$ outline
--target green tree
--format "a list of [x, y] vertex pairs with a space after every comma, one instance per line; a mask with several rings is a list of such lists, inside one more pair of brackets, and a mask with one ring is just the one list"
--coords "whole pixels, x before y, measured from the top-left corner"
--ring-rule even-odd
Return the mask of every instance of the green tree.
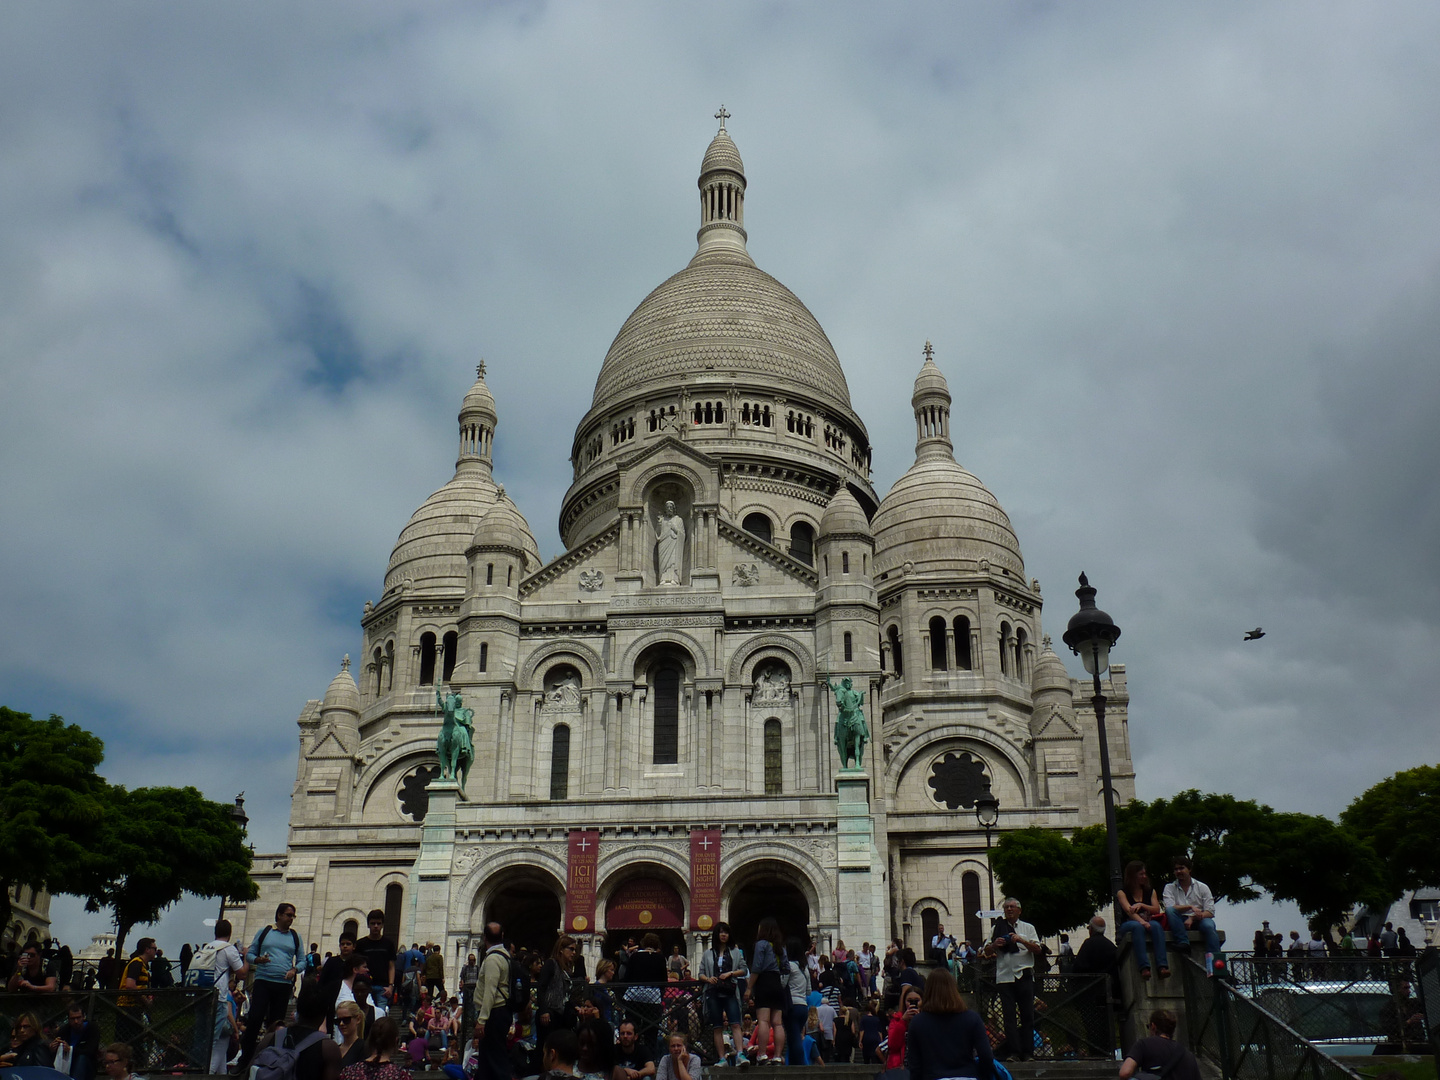
[[1436, 839], [1440, 810], [1440, 766], [1423, 766], [1400, 772], [1374, 785], [1351, 803], [1341, 816], [1341, 821], [1370, 845], [1385, 864], [1387, 875], [1388, 902], [1398, 898], [1405, 890], [1440, 885], [1440, 845]]
[[1266, 823], [1268, 849], [1253, 875], [1274, 898], [1293, 901], [1308, 920], [1310, 928], [1327, 932], [1358, 904], [1371, 905], [1387, 903], [1384, 867], [1368, 844], [1349, 829], [1322, 816], [1293, 813], [1272, 813]]
[[251, 854], [227, 804], [212, 802], [194, 788], [155, 787], [130, 790], [117, 786], [109, 788], [108, 804], [95, 856], [98, 885], [87, 894], [87, 911], [111, 910], [117, 929], [116, 956], [122, 956], [126, 937], [133, 925], [153, 922], [185, 893], [205, 897], [222, 896], [247, 902], [259, 894], [250, 876]]
[[0, 706], [0, 928], [11, 924], [11, 889], [18, 885], [58, 893], [81, 893], [89, 886], [90, 858], [103, 817], [105, 781], [94, 772], [105, 754], [100, 739], [55, 715], [41, 722], [29, 715]]
[[1108, 889], [1104, 867], [1104, 835], [1102, 826], [1098, 851], [1094, 848], [1093, 836], [1072, 842], [1053, 830], [1034, 828], [1005, 832], [991, 853], [992, 868], [1006, 895], [1013, 895], [1021, 901], [1025, 918], [1043, 935], [1052, 935], [1085, 923], [1102, 903]]

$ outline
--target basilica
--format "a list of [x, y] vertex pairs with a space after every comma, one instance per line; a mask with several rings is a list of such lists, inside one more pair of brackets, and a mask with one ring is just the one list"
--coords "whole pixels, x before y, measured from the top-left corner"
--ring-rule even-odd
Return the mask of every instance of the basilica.
[[[260, 899], [235, 911], [248, 938], [284, 899], [299, 908], [298, 930], [325, 951], [379, 907], [393, 938], [441, 944], [449, 965], [476, 948], [484, 921], [498, 918], [518, 944], [544, 947], [566, 931], [593, 955], [644, 929], [695, 953], [721, 918], [746, 942], [764, 914], [827, 945], [902, 938], [919, 952], [937, 924], [976, 940], [990, 896], [988, 837], [1032, 825], [1066, 832], [1102, 820], [1098, 739], [1088, 690], [1070, 678], [1042, 625], [1040, 582], [1027, 576], [1018, 539], [997, 498], [955, 459], [948, 384], [927, 343], [914, 381], [915, 462], [882, 498], [871, 485], [871, 446], [835, 350], [818, 322], [791, 290], [758, 268], [747, 250], [745, 166], [723, 120], [700, 165], [698, 246], [691, 261], [652, 291], [625, 320], [598, 370], [591, 407], [574, 428], [571, 484], [558, 510], [564, 554], [545, 564], [525, 517], [493, 473], [494, 450], [508, 403], [495, 400], [481, 370], [459, 404], [455, 476], [425, 500], [398, 535], [378, 598], [364, 606], [359, 653], [298, 716], [298, 764], [286, 851], [254, 860]], [[1106, 683], [1108, 739], [1120, 801], [1133, 797], [1124, 669], [1115, 664]], [[469, 709], [474, 754], [468, 772], [444, 773], [435, 747], [449, 694]], [[849, 679], [870, 735], [858, 759], [843, 764], [836, 748], [837, 690]], [[999, 805], [988, 835], [976, 802]]]

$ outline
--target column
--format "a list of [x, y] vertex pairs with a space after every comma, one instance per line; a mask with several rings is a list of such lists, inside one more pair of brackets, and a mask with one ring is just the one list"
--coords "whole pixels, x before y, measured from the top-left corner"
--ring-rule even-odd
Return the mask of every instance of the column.
[[409, 889], [411, 910], [409, 923], [414, 939], [440, 941], [446, 940], [456, 818], [456, 805], [459, 793], [458, 781], [451, 779], [437, 779], [428, 783], [429, 805], [422, 829], [420, 850], [411, 871]]

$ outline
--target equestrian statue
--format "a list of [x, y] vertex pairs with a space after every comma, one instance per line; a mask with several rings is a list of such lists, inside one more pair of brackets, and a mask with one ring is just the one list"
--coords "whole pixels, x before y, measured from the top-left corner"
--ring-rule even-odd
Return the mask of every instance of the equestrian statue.
[[440, 758], [442, 778], [458, 780], [460, 788], [464, 789], [474, 757], [473, 740], [473, 710], [464, 706], [462, 696], [454, 691], [444, 695], [436, 688], [437, 705], [444, 717], [437, 741], [437, 752]]
[[842, 768], [848, 768], [851, 757], [855, 760], [855, 768], [863, 767], [863, 754], [870, 735], [862, 710], [864, 694], [854, 689], [852, 679], [848, 677], [842, 678], [838, 686], [827, 678], [827, 684], [834, 694], [838, 712], [835, 731], [835, 743], [841, 759]]

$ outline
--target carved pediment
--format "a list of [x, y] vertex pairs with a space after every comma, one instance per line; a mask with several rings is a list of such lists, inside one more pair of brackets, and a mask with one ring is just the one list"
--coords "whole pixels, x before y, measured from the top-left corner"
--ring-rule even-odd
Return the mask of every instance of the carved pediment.
[[722, 519], [717, 524], [722, 550], [722, 565], [728, 564], [733, 568], [723, 576], [727, 593], [736, 594], [758, 587], [763, 591], [763, 584], [767, 579], [772, 582], [779, 581], [790, 587], [801, 586], [807, 591], [818, 588], [818, 575], [814, 568], [789, 555], [778, 548]]

